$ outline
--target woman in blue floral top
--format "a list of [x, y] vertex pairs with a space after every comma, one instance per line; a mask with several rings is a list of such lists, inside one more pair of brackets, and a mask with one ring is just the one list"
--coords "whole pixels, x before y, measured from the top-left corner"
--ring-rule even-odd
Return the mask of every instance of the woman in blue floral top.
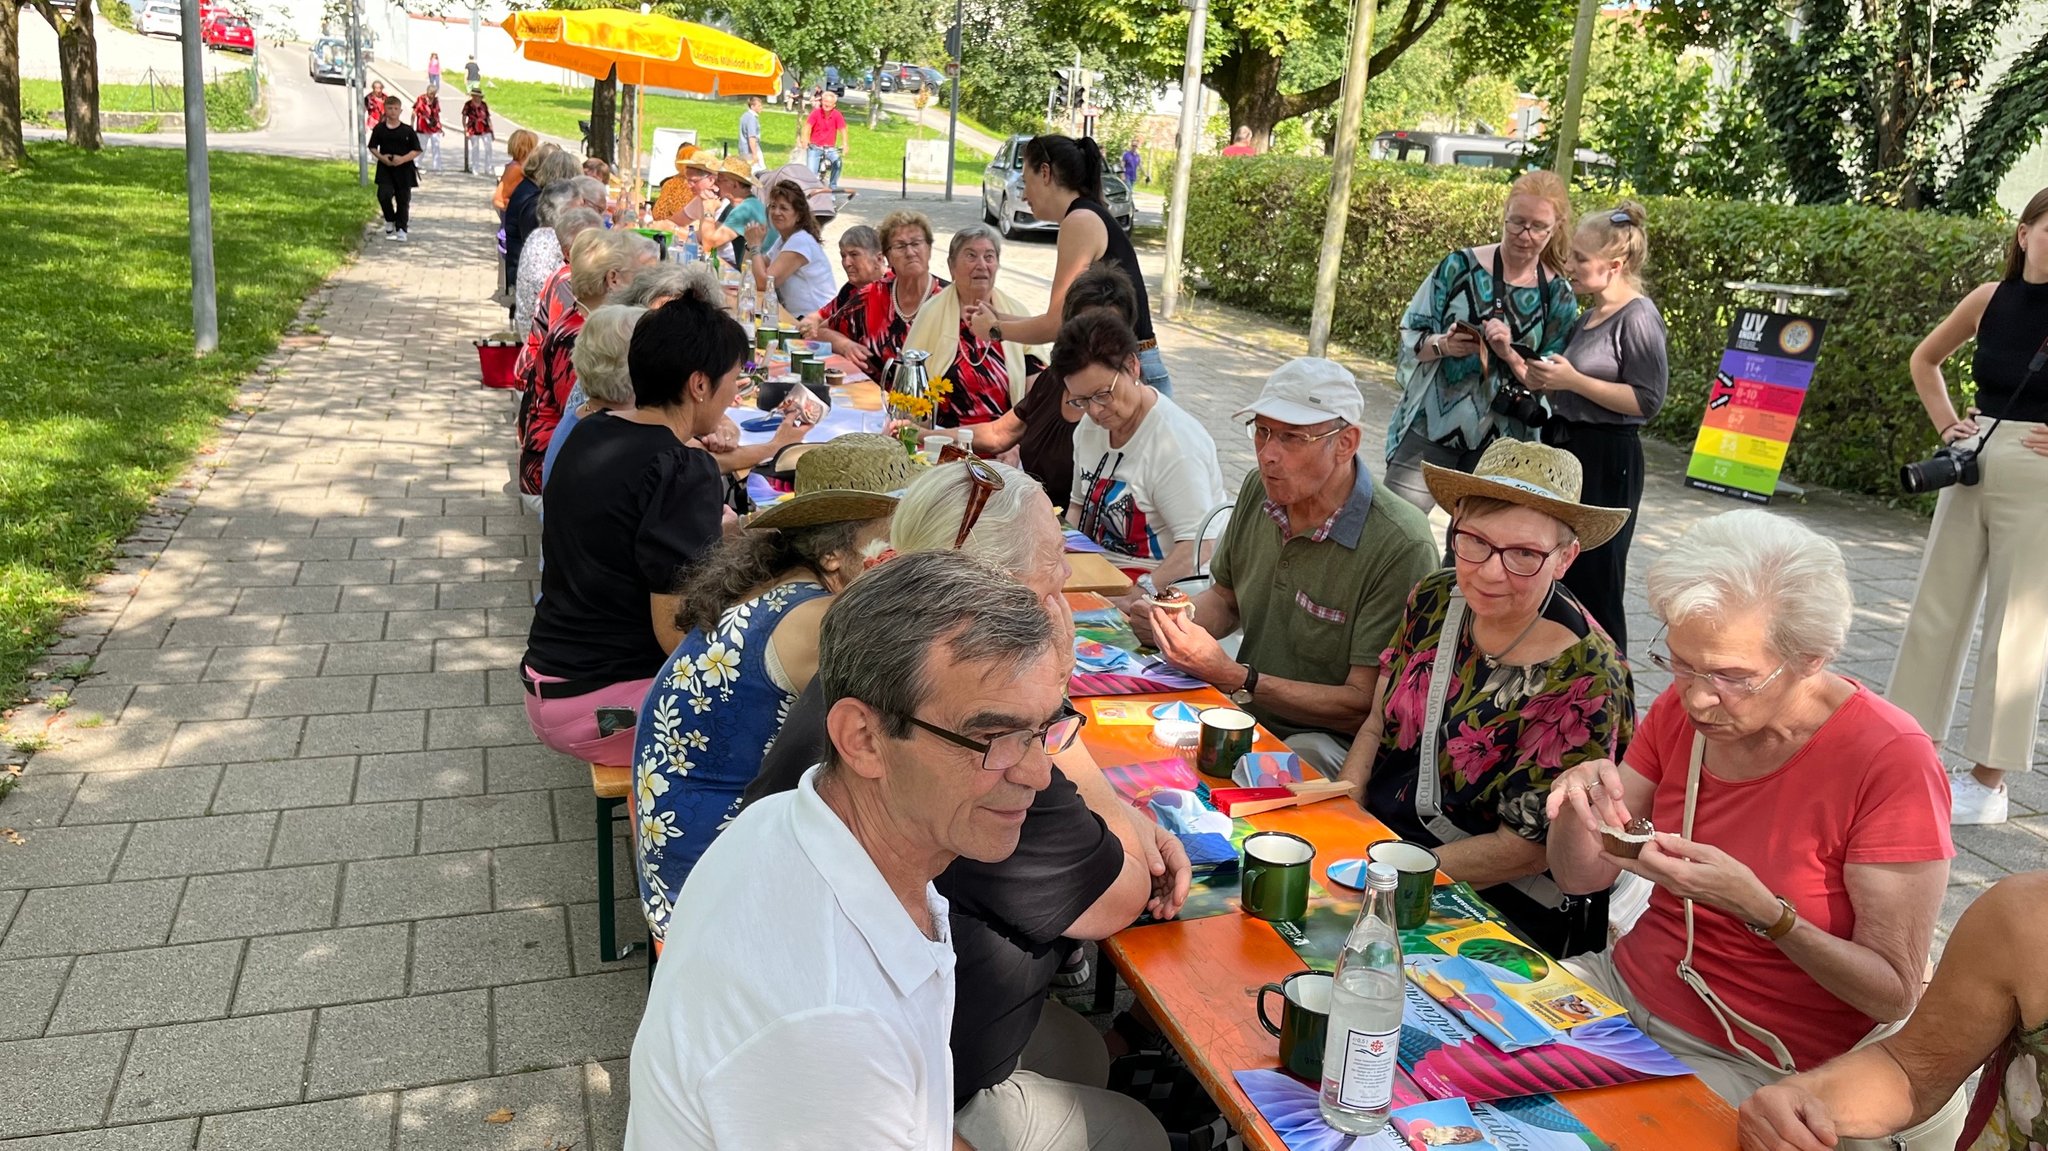
[[634, 752], [636, 866], [644, 915], [655, 940], [664, 938], [673, 903], [695, 862], [739, 809], [741, 797], [779, 732], [790, 704], [816, 674], [818, 629], [832, 596], [845, 588], [883, 548], [896, 496], [910, 477], [909, 459], [897, 440], [856, 433], [806, 451], [797, 466], [797, 495], [756, 515], [743, 534], [724, 543], [691, 572], [683, 588], [678, 625], [690, 629], [655, 679], [641, 710]]
[[[1366, 808], [1402, 838], [1436, 848], [1444, 873], [1475, 886], [1524, 935], [1554, 957], [1605, 947], [1606, 897], [1565, 897], [1546, 874], [1546, 804], [1551, 778], [1574, 763], [1618, 757], [1633, 733], [1634, 707], [1629, 673], [1613, 643], [1558, 580], [1582, 550], [1606, 541], [1628, 519], [1629, 511], [1582, 505], [1579, 461], [1560, 448], [1500, 439], [1483, 454], [1472, 474], [1427, 466], [1429, 490], [1454, 513], [1450, 534], [1455, 568], [1430, 574], [1418, 584], [1381, 663], [1376, 704], [1352, 747], [1341, 778], [1362, 785]], [[1433, 682], [1443, 676], [1440, 711], [1431, 708]]]
[[1566, 186], [1554, 173], [1532, 170], [1509, 187], [1500, 242], [1456, 250], [1445, 256], [1418, 288], [1401, 321], [1397, 379], [1402, 393], [1386, 436], [1387, 486], [1426, 512], [1434, 505], [1420, 471], [1425, 462], [1467, 471], [1496, 436], [1528, 441], [1538, 438], [1531, 424], [1493, 410], [1495, 396], [1503, 387], [1526, 384], [1527, 374], [1518, 347], [1542, 356], [1562, 352], [1580, 309], [1569, 277], [1571, 212]]

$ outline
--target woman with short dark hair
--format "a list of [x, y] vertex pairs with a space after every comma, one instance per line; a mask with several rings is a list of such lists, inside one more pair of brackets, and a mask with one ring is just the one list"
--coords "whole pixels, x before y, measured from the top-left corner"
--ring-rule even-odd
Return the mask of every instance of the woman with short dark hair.
[[520, 672], [529, 722], [542, 744], [590, 762], [627, 764], [634, 740], [634, 714], [681, 633], [677, 626], [680, 578], [722, 538], [723, 485], [714, 457], [689, 442], [713, 431], [734, 400], [749, 344], [743, 329], [723, 308], [722, 295], [700, 285], [644, 316], [634, 329], [627, 356], [636, 407], [629, 411], [593, 413], [559, 452], [544, 495], [543, 548], [548, 558]]

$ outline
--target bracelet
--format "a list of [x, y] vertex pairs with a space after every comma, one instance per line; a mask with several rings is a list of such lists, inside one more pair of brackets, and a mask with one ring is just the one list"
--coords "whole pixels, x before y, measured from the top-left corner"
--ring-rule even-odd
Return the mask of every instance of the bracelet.
[[1775, 896], [1780, 906], [1782, 914], [1773, 922], [1766, 925], [1747, 924], [1749, 930], [1754, 934], [1769, 941], [1775, 942], [1781, 939], [1795, 928], [1799, 920], [1798, 911], [1784, 896]]

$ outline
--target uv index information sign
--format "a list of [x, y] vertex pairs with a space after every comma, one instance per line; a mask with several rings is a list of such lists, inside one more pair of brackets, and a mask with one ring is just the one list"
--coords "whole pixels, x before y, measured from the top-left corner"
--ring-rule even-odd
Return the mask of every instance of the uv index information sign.
[[1769, 504], [1775, 489], [1818, 358], [1825, 320], [1742, 308], [1737, 314], [1703, 413], [1702, 425], [1686, 472], [1686, 486], [1756, 503]]

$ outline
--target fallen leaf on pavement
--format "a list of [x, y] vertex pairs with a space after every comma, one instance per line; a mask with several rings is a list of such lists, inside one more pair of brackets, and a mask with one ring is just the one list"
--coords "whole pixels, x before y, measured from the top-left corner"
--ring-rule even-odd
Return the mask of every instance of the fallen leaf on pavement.
[[510, 1122], [517, 1114], [514, 1110], [507, 1108], [501, 1108], [485, 1116], [485, 1122], [495, 1124], [502, 1124]]
[[9, 844], [18, 846], [25, 844], [26, 839], [13, 828], [0, 828], [0, 838], [4, 838]]

